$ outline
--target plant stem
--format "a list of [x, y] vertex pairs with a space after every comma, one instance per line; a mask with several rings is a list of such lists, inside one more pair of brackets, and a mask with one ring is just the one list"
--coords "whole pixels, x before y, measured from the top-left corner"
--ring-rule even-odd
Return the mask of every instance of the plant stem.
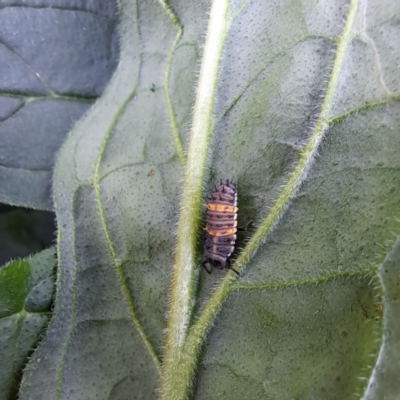
[[172, 400], [185, 399], [190, 388], [190, 379], [178, 377], [182, 372], [182, 347], [186, 338], [188, 326], [193, 312], [195, 289], [196, 254], [197, 240], [201, 222], [202, 208], [203, 185], [213, 125], [212, 119], [214, 110], [216, 91], [222, 52], [229, 24], [228, 16], [229, 0], [214, 0], [211, 8], [208, 29], [205, 43], [196, 96], [183, 190], [180, 216], [177, 235], [177, 248], [174, 267], [163, 365], [161, 383], [160, 398], [164, 400], [168, 399]]

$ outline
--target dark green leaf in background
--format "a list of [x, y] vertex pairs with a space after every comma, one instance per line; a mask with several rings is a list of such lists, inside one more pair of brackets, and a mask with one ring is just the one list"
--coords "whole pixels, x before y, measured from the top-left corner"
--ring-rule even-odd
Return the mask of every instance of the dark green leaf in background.
[[[204, 2], [124, 1], [120, 5], [120, 63], [104, 94], [72, 130], [58, 156], [54, 177], [54, 195], [59, 231], [59, 269], [54, 314], [46, 334], [24, 372], [20, 393], [21, 399], [206, 399], [396, 399], [400, 394], [394, 379], [400, 368], [392, 356], [398, 347], [399, 328], [395, 321], [399, 293], [398, 280], [399, 262], [395, 242], [400, 232], [400, 93], [399, 3], [395, 1], [335, 0], [315, 1], [224, 1]], [[239, 227], [252, 218], [256, 223], [249, 233], [239, 234], [234, 267], [241, 271], [239, 279], [232, 272], [214, 271], [210, 277], [201, 268], [204, 189], [207, 193], [222, 178], [238, 182]]]
[[0, 400], [15, 398], [18, 389], [23, 368], [47, 323], [50, 315], [50, 310], [54, 289], [54, 273], [55, 261], [54, 254], [55, 248], [42, 251], [33, 257], [14, 261], [0, 269], [0, 358], [1, 362], [0, 375]]
[[55, 243], [55, 239], [54, 235], [56, 230], [53, 213], [44, 211], [17, 209], [10, 207], [7, 209], [4, 205], [0, 205], [0, 266], [12, 260], [19, 258], [25, 257], [49, 247]]
[[400, 389], [400, 382], [398, 378], [400, 369], [400, 299], [399, 295], [400, 291], [400, 236], [393, 249], [388, 255], [379, 272], [383, 283], [385, 300], [384, 332], [383, 341], [376, 367], [370, 380], [368, 389], [365, 398], [366, 400], [381, 399], [395, 399], [399, 397]]
[[80, 6], [70, 1], [11, 1], [5, 0], [0, 3], [0, 134], [1, 139], [0, 154], [0, 202], [40, 209], [52, 209], [51, 184], [55, 155], [69, 130], [102, 92], [115, 68], [118, 51], [116, 26], [117, 20], [115, 2], [87, 3]]

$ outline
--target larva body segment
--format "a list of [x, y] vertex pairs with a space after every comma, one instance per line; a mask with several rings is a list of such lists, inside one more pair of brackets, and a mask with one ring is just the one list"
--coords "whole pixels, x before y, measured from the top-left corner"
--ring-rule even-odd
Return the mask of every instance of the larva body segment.
[[207, 205], [207, 209], [205, 233], [205, 258], [203, 265], [207, 272], [212, 273], [207, 267], [208, 264], [215, 268], [220, 269], [226, 268], [231, 269], [238, 274], [239, 273], [230, 266], [229, 258], [233, 252], [235, 247], [237, 227], [237, 214], [238, 210], [237, 203], [237, 189], [234, 182], [228, 180], [223, 184], [221, 179], [221, 184], [214, 190]]

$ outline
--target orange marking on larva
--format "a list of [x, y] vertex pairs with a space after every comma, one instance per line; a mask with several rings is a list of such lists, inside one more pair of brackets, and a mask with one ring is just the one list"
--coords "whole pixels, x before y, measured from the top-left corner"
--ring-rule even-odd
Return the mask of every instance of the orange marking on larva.
[[236, 233], [238, 229], [234, 228], [228, 229], [225, 231], [221, 231], [213, 230], [208, 228], [204, 228], [204, 229], [209, 235], [218, 237], [229, 236]]
[[207, 204], [207, 208], [211, 211], [221, 211], [224, 213], [237, 213], [239, 209], [237, 207], [231, 206], [226, 206], [219, 204]]
[[205, 236], [204, 234], [205, 244], [205, 258], [203, 262], [203, 266], [209, 274], [212, 271], [207, 267], [222, 269], [231, 269], [238, 275], [240, 273], [231, 267], [231, 262], [230, 257], [234, 249], [236, 239], [237, 225], [237, 214], [238, 210], [237, 203], [237, 191], [236, 186], [232, 181], [227, 180], [224, 184], [221, 179], [219, 187], [216, 186], [210, 197], [210, 201], [207, 205]]
[[208, 210], [213, 211], [219, 211], [223, 212], [236, 213], [238, 210], [238, 208], [233, 206], [221, 205], [212, 204], [208, 204], [207, 206]]
[[213, 236], [220, 236], [220, 232], [219, 231], [215, 231], [207, 227], [203, 229], [210, 235]]
[[229, 236], [236, 233], [237, 231], [237, 229], [235, 228], [230, 228], [232, 229], [228, 229], [225, 233], [224, 235], [220, 235], [223, 236]]

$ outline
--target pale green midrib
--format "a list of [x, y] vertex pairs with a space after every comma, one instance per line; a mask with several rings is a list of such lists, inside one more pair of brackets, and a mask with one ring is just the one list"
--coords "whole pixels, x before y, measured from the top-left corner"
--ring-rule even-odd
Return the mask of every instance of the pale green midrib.
[[[213, 11], [211, 11], [209, 31], [207, 35], [199, 81], [199, 85], [196, 98], [193, 120], [182, 199], [182, 205], [177, 237], [177, 248], [172, 291], [167, 340], [167, 347], [172, 344], [179, 347], [185, 332], [178, 332], [183, 317], [188, 323], [192, 310], [191, 306], [193, 290], [192, 283], [196, 257], [195, 253], [198, 230], [199, 230], [202, 201], [202, 190], [212, 126], [212, 117], [214, 106], [214, 100], [217, 83], [221, 53], [226, 34], [224, 26], [216, 27], [215, 18], [221, 17], [226, 22], [227, 5], [225, 9], [221, 7], [223, 16], [213, 17]], [[186, 287], [182, 284], [188, 282], [190, 286], [190, 290], [182, 294]], [[217, 34], [210, 40], [210, 31], [214, 33], [215, 29]], [[219, 3], [214, 1], [213, 7]]]
[[164, 95], [166, 100], [168, 113], [170, 121], [173, 140], [176, 152], [182, 165], [185, 165], [186, 161], [182, 140], [175, 114], [171, 97], [169, 90], [169, 82], [170, 76], [173, 57], [177, 48], [179, 42], [183, 35], [183, 28], [178, 18], [167, 3], [165, 0], [159, 0], [159, 2], [177, 30], [178, 31], [169, 52], [167, 59], [164, 77]]
[[321, 275], [316, 278], [306, 279], [300, 280], [276, 281], [260, 283], [245, 283], [247, 282], [239, 283], [236, 282], [231, 285], [230, 291], [233, 292], [239, 290], [247, 290], [278, 289], [323, 284], [323, 283], [344, 278], [361, 277], [374, 277], [377, 273], [378, 268], [373, 268], [367, 270], [345, 271], [335, 271], [329, 274]]
[[[300, 152], [299, 160], [283, 189], [266, 217], [234, 263], [234, 268], [240, 271], [253, 255], [257, 249], [278, 222], [296, 192], [313, 161], [315, 154], [329, 124], [329, 119], [346, 50], [351, 38], [351, 32], [357, 10], [358, 0], [351, 0], [348, 13], [344, 28], [338, 42], [336, 54], [326, 93], [317, 122], [306, 145]], [[237, 279], [230, 270], [221, 281], [189, 331], [185, 345], [184, 351], [187, 355], [187, 364], [181, 367], [187, 371], [184, 375], [187, 379], [192, 379], [195, 363], [204, 337], [221, 305], [230, 292], [232, 283]]]
[[[168, 321], [167, 327], [160, 394], [161, 399], [171, 399], [176, 400], [183, 395], [181, 384], [174, 377], [174, 370], [180, 357], [182, 345], [186, 336], [188, 326], [193, 313], [195, 292], [194, 287], [195, 277], [197, 240], [201, 223], [202, 191], [212, 130], [212, 121], [219, 70], [224, 42], [226, 38], [228, 22], [227, 16], [229, 8], [229, 0], [221, 0], [212, 2], [209, 21], [194, 108], [192, 127], [188, 153], [181, 205], [181, 212], [178, 225], [177, 240], [177, 246], [171, 291]], [[186, 386], [186, 382], [181, 383]]]
[[146, 346], [152, 358], [157, 369], [160, 374], [161, 365], [160, 361], [150, 341], [145, 332], [140, 320], [132, 299], [122, 266], [122, 262], [118, 258], [114, 244], [112, 240], [102, 201], [100, 187], [101, 176], [100, 175], [100, 169], [102, 160], [108, 141], [121, 114], [124, 110], [129, 101], [133, 98], [136, 92], [136, 86], [119, 108], [112, 121], [101, 144], [95, 166], [93, 176], [93, 185], [95, 193], [96, 203], [97, 201], [101, 221], [106, 239], [119, 280], [132, 323], [133, 323]]

